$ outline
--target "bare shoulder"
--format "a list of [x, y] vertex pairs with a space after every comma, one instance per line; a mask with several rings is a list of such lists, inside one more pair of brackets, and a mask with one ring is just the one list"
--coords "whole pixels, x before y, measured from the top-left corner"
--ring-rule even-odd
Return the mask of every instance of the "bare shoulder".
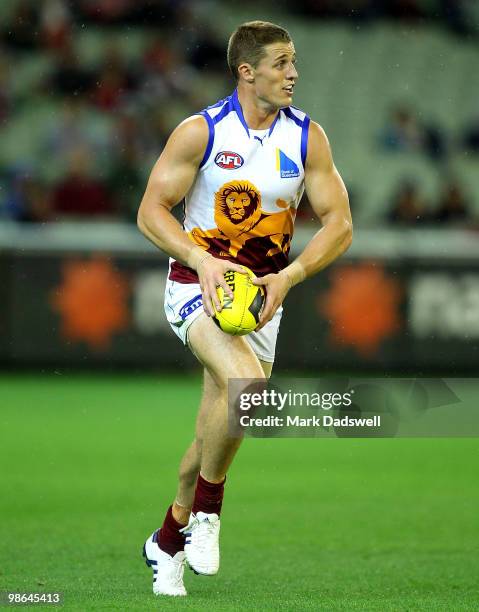
[[194, 115], [187, 118], [178, 125], [174, 132], [175, 133], [183, 137], [187, 136], [194, 139], [207, 139], [209, 131], [207, 121], [203, 115]]
[[174, 154], [175, 156], [188, 161], [196, 161], [200, 163], [206, 149], [209, 138], [209, 129], [206, 119], [201, 115], [194, 115], [181, 122], [173, 131], [164, 150], [168, 154]]
[[306, 164], [307, 168], [314, 168], [326, 171], [332, 168], [333, 164], [331, 150], [328, 138], [323, 128], [318, 123], [311, 121], [309, 126], [308, 141]]

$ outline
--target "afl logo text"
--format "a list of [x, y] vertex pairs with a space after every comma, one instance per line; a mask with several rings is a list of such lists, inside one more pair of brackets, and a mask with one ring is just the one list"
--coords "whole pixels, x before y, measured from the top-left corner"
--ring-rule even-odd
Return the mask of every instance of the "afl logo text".
[[221, 151], [216, 155], [215, 160], [216, 165], [223, 169], [233, 170], [241, 167], [244, 163], [244, 159], [237, 153], [230, 151]]

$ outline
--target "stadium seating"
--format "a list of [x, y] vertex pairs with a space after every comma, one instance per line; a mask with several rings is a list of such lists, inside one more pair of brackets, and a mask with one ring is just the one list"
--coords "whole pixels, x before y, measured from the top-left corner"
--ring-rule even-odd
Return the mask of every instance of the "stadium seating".
[[[380, 223], [384, 218], [391, 196], [400, 180], [415, 180], [429, 200], [437, 199], [442, 178], [447, 173], [452, 173], [462, 181], [476, 212], [479, 213], [479, 157], [464, 154], [451, 147], [452, 153], [441, 165], [417, 154], [384, 152], [379, 145], [379, 137], [392, 107], [401, 102], [414, 109], [424, 121], [429, 121], [441, 126], [452, 145], [463, 127], [476, 116], [479, 96], [479, 51], [477, 45], [457, 38], [441, 30], [429, 27], [378, 24], [349, 26], [339, 22], [307, 22], [288, 16], [287, 25], [296, 43], [301, 84], [298, 88], [295, 103], [304, 109], [327, 130], [334, 152], [336, 162], [357, 201], [355, 223]], [[53, 66], [53, 57], [45, 51], [16, 57], [11, 81], [14, 97], [18, 102], [2, 131], [0, 142], [0, 165], [14, 167], [22, 164], [34, 166], [49, 181], [57, 179], [63, 172], [62, 163], [45, 155], [45, 133], [58, 116], [61, 100], [50, 95], [45, 81]], [[98, 66], [107, 48], [114, 43], [119, 44], [122, 53], [132, 62], [138, 62], [155, 35], [153, 30], [136, 28], [103, 30], [89, 25], [75, 36], [75, 47], [82, 64], [91, 67]], [[114, 125], [114, 116], [90, 108], [88, 124], [94, 138], [107, 141]], [[235, 10], [219, 5], [217, 22], [224, 39], [237, 22], [252, 18], [251, 11]], [[209, 94], [212, 102], [224, 92], [224, 81], [213, 74], [204, 73], [191, 86]], [[197, 110], [175, 100], [173, 104], [163, 103], [172, 128], [184, 115]], [[0, 19], [6, 18], [11, 8], [8, 3], [0, 3]], [[280, 14], [267, 14], [266, 18], [283, 21]]]

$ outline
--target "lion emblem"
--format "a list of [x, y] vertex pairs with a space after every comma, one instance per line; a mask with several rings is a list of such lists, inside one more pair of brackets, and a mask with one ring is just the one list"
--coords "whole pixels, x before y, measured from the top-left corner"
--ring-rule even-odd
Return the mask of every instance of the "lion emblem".
[[190, 237], [200, 246], [208, 248], [208, 238], [228, 239], [230, 243], [228, 251], [231, 256], [236, 257], [239, 251], [250, 238], [257, 237], [267, 237], [277, 246], [269, 250], [266, 255], [270, 256], [285, 250], [289, 245], [289, 240], [286, 245], [282, 245], [284, 233], [292, 237], [293, 229], [293, 223], [296, 211], [287, 204], [278, 202], [278, 206], [286, 209], [276, 213], [267, 213], [261, 209], [261, 195], [259, 191], [250, 181], [244, 180], [240, 181], [234, 180], [221, 186], [214, 196], [214, 217], [217, 228], [209, 230], [203, 230], [195, 227], [190, 233]]
[[246, 180], [244, 181], [232, 181], [222, 186], [215, 194], [215, 212], [214, 216], [217, 227], [230, 239], [235, 238], [242, 234], [251, 230], [259, 220], [261, 215], [261, 196], [259, 192], [253, 184]]

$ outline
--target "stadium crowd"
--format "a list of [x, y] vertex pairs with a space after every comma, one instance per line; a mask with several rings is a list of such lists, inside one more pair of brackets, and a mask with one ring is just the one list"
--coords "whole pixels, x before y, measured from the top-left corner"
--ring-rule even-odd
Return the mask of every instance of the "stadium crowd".
[[479, 149], [474, 139], [474, 125], [466, 127], [465, 131], [454, 140], [450, 138], [440, 126], [424, 121], [410, 108], [403, 106], [398, 106], [393, 109], [379, 138], [379, 145], [385, 154], [419, 154], [437, 164], [438, 170], [443, 176], [441, 189], [436, 202], [427, 202], [422, 195], [417, 180], [404, 179], [391, 196], [391, 208], [386, 219], [392, 223], [405, 226], [446, 223], [450, 225], [465, 225], [475, 219], [465, 191], [458, 178], [449, 170], [448, 161], [449, 155], [456, 150], [461, 150], [472, 154], [479, 153]]
[[[54, 110], [54, 120], [42, 130], [40, 148], [47, 166], [61, 169], [52, 181], [32, 159], [18, 159], [15, 164], [0, 166], [0, 215], [21, 221], [50, 221], [70, 216], [89, 217], [95, 214], [134, 220], [144, 184], [145, 173], [158, 155], [172, 126], [165, 119], [176, 104], [189, 108], [191, 113], [210, 103], [209, 95], [198, 87], [200, 70], [205, 70], [223, 80], [227, 78], [223, 65], [223, 49], [218, 36], [205, 19], [199, 20], [193, 2], [180, 2], [135, 0], [101, 1], [80, 0], [74, 3], [63, 0], [47, 0], [43, 3], [19, 0], [9, 22], [3, 26], [0, 36], [0, 130], [33, 100], [47, 100]], [[130, 62], [117, 42], [106, 43], [101, 63], [92, 66], [82, 61], [77, 51], [78, 32], [90, 25], [106, 27], [104, 37], [108, 41], [108, 26], [155, 27], [157, 32], [136, 62]], [[12, 68], [17, 60], [36, 54], [47, 56], [51, 69], [23, 99], [15, 95], [15, 72]], [[105, 129], [94, 129], [100, 121]]]
[[402, 20], [428, 22], [434, 22], [442, 25], [449, 30], [461, 36], [475, 36], [479, 35], [478, 20], [478, 9], [476, 0], [390, 0], [386, 1], [378, 0], [293, 0], [289, 4], [290, 10], [311, 17], [326, 19], [347, 17], [362, 23], [368, 23], [382, 19], [392, 18]]
[[[162, 148], [171, 129], [177, 106], [184, 117], [212, 102], [210, 92], [202, 84], [206, 74], [213, 78], [223, 92], [232, 89], [224, 63], [224, 44], [205, 10], [201, 11], [195, 1], [143, 0], [46, 0], [40, 3], [29, 0], [18, 0], [8, 22], [0, 28], [0, 133], [27, 106], [46, 99], [52, 106], [52, 120], [43, 126], [38, 147], [45, 164], [37, 164], [30, 158], [19, 158], [12, 164], [0, 164], [0, 217], [29, 222], [42, 222], [72, 218], [102, 217], [134, 221], [147, 174]], [[412, 108], [398, 106], [393, 109], [377, 141], [386, 154], [420, 153], [439, 164], [445, 164], [449, 153], [461, 149], [479, 155], [479, 122], [465, 127], [462, 134], [447, 134], [442, 127], [420, 119]], [[455, 177], [446, 177], [439, 201], [424, 203], [414, 182], [406, 181], [391, 196], [392, 208], [385, 220], [401, 224], [430, 223], [467, 223], [471, 218], [469, 205], [463, 188]], [[346, 15], [370, 19], [386, 15], [406, 18], [427, 17], [420, 0], [397, 0], [388, 4], [369, 0], [314, 1], [302, 0], [296, 4], [296, 11], [319, 18]], [[27, 96], [15, 87], [15, 65], [17, 60], [39, 54], [48, 58], [48, 73], [39, 78]], [[119, 26], [130, 29], [155, 28], [155, 33], [134, 62], [108, 33]], [[77, 51], [78, 34], [90, 26], [101, 26], [106, 41], [101, 59], [96, 63], [86, 62]], [[455, 11], [456, 19], [447, 23], [468, 23], [467, 0], [454, 3], [443, 0], [437, 4], [436, 19]], [[299, 219], [308, 220], [311, 216], [305, 202], [298, 215]]]

